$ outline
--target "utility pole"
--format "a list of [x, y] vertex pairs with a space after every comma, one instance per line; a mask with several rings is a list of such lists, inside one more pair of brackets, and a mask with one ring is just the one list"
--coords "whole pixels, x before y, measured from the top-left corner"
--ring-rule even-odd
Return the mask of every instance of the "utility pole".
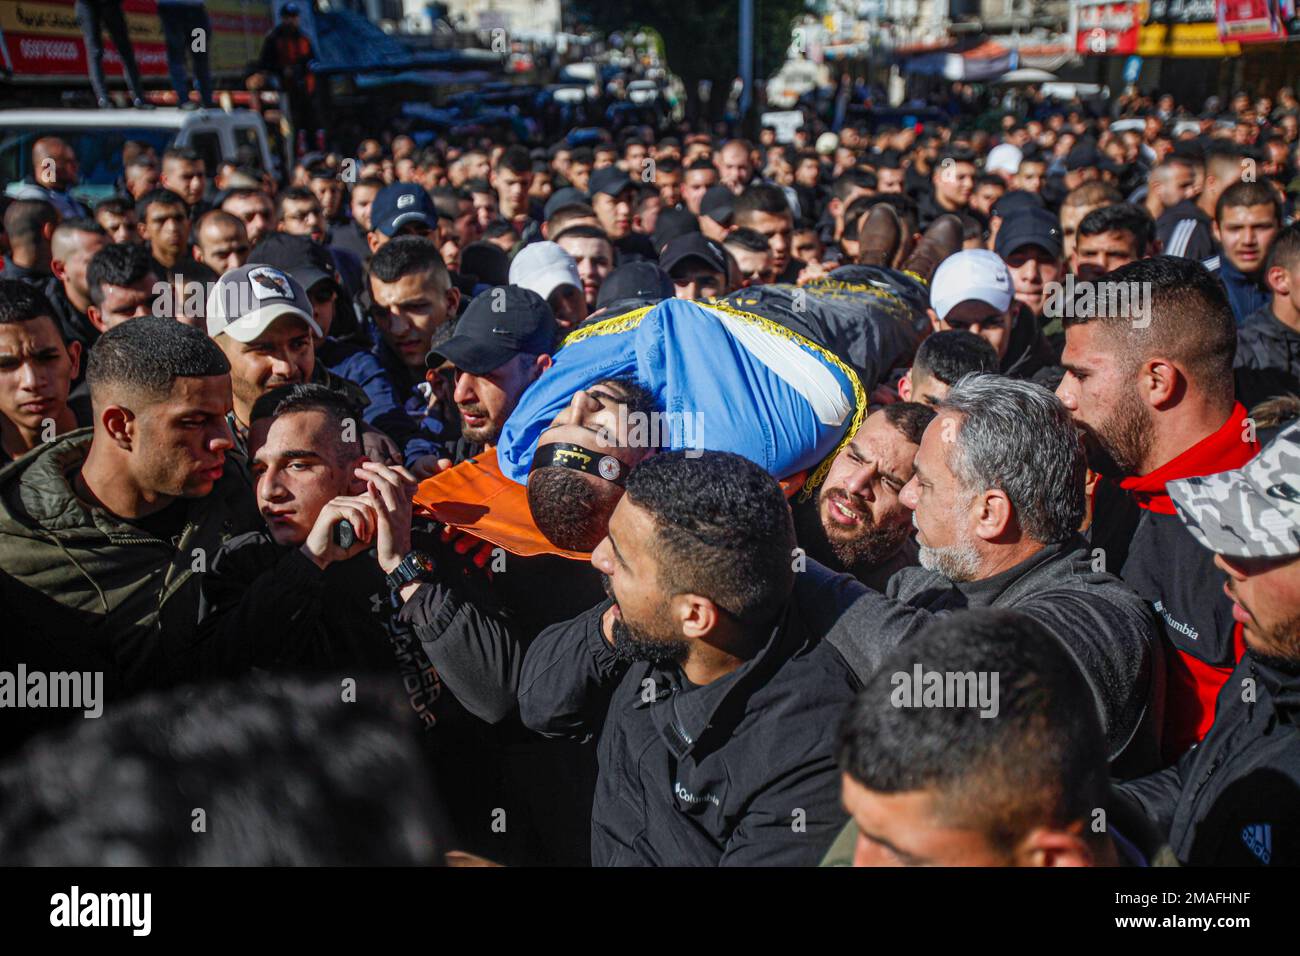
[[753, 0], [740, 0], [739, 17], [739, 52], [738, 61], [742, 86], [738, 106], [738, 125], [742, 130], [746, 125], [752, 102], [753, 86], [754, 81], [753, 74], [754, 12]]

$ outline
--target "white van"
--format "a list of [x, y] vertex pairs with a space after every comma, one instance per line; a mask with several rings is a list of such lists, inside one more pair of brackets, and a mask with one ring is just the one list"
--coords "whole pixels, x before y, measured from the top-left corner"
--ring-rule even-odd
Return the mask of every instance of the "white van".
[[264, 123], [257, 113], [247, 110], [196, 109], [161, 108], [152, 110], [42, 109], [0, 110], [0, 186], [7, 186], [33, 174], [30, 150], [34, 141], [43, 136], [59, 136], [75, 149], [80, 169], [80, 184], [71, 191], [89, 204], [114, 192], [122, 173], [122, 146], [131, 140], [152, 144], [159, 156], [171, 145], [192, 147], [204, 160], [209, 177], [222, 159], [233, 158], [241, 147], [248, 147], [260, 168], [275, 171]]

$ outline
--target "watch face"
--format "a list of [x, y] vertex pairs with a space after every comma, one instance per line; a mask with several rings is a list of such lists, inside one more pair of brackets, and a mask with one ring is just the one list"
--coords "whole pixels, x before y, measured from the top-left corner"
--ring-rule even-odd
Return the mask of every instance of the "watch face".
[[412, 554], [413, 564], [421, 571], [426, 572], [432, 572], [435, 566], [433, 560], [427, 555], [422, 553]]

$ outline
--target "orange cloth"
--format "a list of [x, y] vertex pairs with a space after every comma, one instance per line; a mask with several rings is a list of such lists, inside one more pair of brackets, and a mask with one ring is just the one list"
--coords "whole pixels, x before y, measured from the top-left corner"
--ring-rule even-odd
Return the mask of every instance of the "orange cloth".
[[[418, 514], [429, 516], [449, 526], [464, 530], [515, 555], [524, 556], [550, 554], [588, 562], [591, 554], [563, 549], [551, 544], [536, 526], [528, 506], [526, 488], [505, 477], [498, 466], [496, 448], [488, 448], [482, 453], [420, 483], [413, 500]], [[806, 471], [779, 482], [787, 498], [798, 492], [807, 478]]]

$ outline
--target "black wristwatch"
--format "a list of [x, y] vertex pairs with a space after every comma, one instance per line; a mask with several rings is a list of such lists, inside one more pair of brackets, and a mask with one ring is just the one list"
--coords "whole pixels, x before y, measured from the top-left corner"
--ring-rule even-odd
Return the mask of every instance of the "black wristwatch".
[[412, 550], [405, 555], [397, 567], [385, 576], [390, 589], [396, 591], [411, 582], [419, 580], [430, 580], [435, 570], [435, 564], [432, 558], [424, 552], [417, 550]]

